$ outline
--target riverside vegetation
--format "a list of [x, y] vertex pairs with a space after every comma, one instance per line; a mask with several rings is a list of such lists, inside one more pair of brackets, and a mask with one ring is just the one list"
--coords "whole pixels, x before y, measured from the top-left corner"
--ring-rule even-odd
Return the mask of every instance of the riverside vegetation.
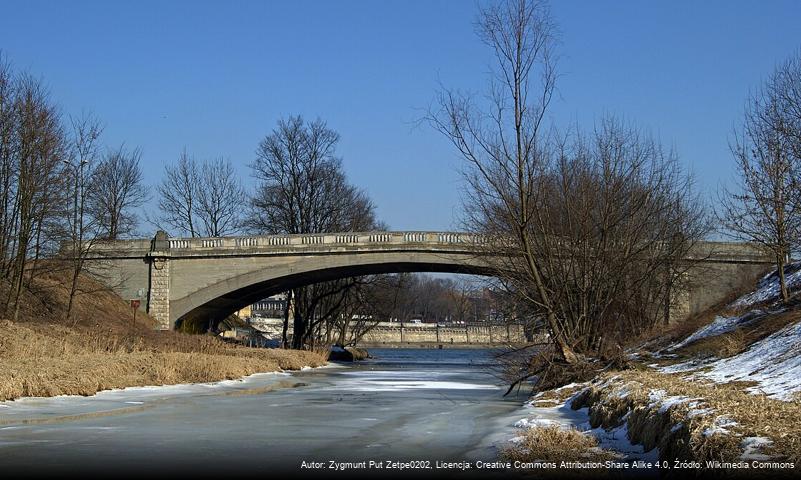
[[0, 402], [26, 396], [91, 395], [101, 390], [137, 386], [219, 381], [238, 378], [255, 373], [299, 369], [305, 366], [317, 367], [327, 363], [324, 355], [309, 351], [248, 348], [225, 343], [215, 337], [155, 331], [155, 321], [142, 312], [137, 313], [135, 326], [132, 321], [132, 310], [125, 300], [103, 288], [91, 278], [81, 277], [81, 290], [87, 292], [75, 297], [72, 318], [68, 324], [63, 317], [69, 295], [67, 275], [54, 271], [36, 278], [29, 289], [24, 289], [17, 322], [0, 318]]
[[642, 448], [646, 452], [656, 448], [659, 462], [690, 461], [707, 468], [742, 469], [744, 463], [753, 470], [755, 461], [762, 473], [793, 475], [801, 462], [801, 385], [798, 381], [797, 353], [801, 347], [801, 307], [801, 263], [787, 266], [787, 284], [791, 302], [785, 304], [780, 297], [779, 278], [774, 272], [760, 280], [755, 291], [737, 295], [673, 328], [644, 337], [637, 346], [626, 351], [614, 367], [566, 371], [551, 380], [549, 385], [564, 385], [559, 388], [548, 387], [532, 397], [533, 412], [549, 408], [587, 409], [587, 425], [537, 425], [524, 431], [519, 440], [503, 451], [503, 457], [512, 460], [528, 461], [554, 457], [552, 444], [559, 444], [563, 460], [588, 461], [620, 456], [612, 445], [604, 443], [603, 438], [611, 432], [618, 431], [616, 436]]

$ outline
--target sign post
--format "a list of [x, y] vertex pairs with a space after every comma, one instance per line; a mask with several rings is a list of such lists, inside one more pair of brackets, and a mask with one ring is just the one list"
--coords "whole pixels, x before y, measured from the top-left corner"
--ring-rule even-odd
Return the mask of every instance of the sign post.
[[130, 302], [131, 307], [133, 311], [133, 327], [135, 328], [136, 317], [136, 313], [140, 305], [140, 300], [138, 299], [131, 299]]

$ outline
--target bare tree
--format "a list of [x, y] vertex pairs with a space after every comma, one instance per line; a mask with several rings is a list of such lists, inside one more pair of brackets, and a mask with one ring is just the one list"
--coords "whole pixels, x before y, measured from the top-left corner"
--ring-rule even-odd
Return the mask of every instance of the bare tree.
[[141, 154], [139, 148], [129, 151], [123, 145], [115, 150], [108, 151], [95, 170], [91, 182], [88, 208], [101, 230], [103, 239], [114, 240], [132, 234], [137, 226], [138, 219], [134, 211], [146, 202], [148, 198], [148, 189], [143, 182], [140, 164]]
[[[377, 224], [372, 203], [364, 192], [348, 183], [340, 160], [334, 153], [340, 136], [320, 120], [307, 123], [299, 116], [278, 121], [278, 126], [262, 140], [257, 151], [257, 159], [251, 166], [260, 183], [251, 201], [251, 212], [248, 222], [250, 229], [260, 233], [273, 234], [300, 234], [342, 231], [363, 231], [373, 229]], [[294, 289], [289, 296], [292, 302], [294, 322], [293, 348], [313, 347], [317, 339], [327, 337], [325, 330], [331, 319], [339, 317], [350, 293], [359, 282], [355, 279], [344, 279]]]
[[229, 160], [219, 158], [203, 163], [200, 169], [200, 178], [197, 213], [203, 225], [206, 236], [215, 237], [231, 235], [239, 231], [242, 221], [242, 213], [246, 204], [246, 193]]
[[776, 68], [770, 78], [750, 96], [746, 104], [743, 124], [735, 133], [731, 148], [739, 174], [739, 183], [735, 189], [723, 191], [718, 216], [727, 234], [738, 239], [754, 242], [774, 256], [781, 289], [782, 300], [786, 302], [789, 298], [784, 269], [791, 253], [797, 250], [801, 241], [801, 133], [801, 53]]
[[165, 175], [157, 189], [159, 197], [159, 207], [161, 214], [158, 222], [166, 224], [167, 229], [171, 229], [193, 237], [200, 235], [196, 221], [197, 198], [196, 194], [199, 187], [200, 177], [195, 160], [183, 149], [176, 166], [165, 165]]
[[192, 237], [200, 236], [213, 237], [232, 235], [240, 231], [242, 224], [242, 216], [246, 203], [246, 195], [242, 184], [229, 160], [221, 158], [199, 163], [184, 150], [175, 166], [165, 166], [165, 176], [158, 187], [160, 216], [157, 222]]
[[0, 54], [0, 193], [2, 197], [0, 201], [0, 259], [2, 263], [2, 277], [7, 278], [10, 274], [11, 262], [9, 261], [15, 236], [16, 214], [17, 213], [15, 175], [18, 163], [18, 113], [16, 107], [17, 82], [11, 64]]
[[2, 244], [4, 267], [3, 275], [11, 284], [3, 304], [4, 313], [10, 313], [14, 320], [18, 317], [20, 296], [25, 283], [26, 271], [32, 277], [34, 270], [30, 266], [35, 263], [43, 251], [53, 249], [53, 229], [56, 224], [53, 220], [58, 212], [58, 206], [63, 202], [60, 171], [61, 160], [65, 157], [66, 143], [59, 112], [50, 100], [49, 95], [39, 81], [28, 75], [14, 75], [9, 64], [0, 59], [0, 163], [0, 172], [2, 188]]
[[87, 203], [89, 192], [88, 185], [99, 159], [99, 141], [103, 128], [99, 121], [94, 117], [88, 114], [84, 114], [80, 117], [70, 119], [71, 135], [70, 155], [65, 161], [66, 167], [64, 171], [69, 180], [68, 184], [72, 202], [71, 208], [67, 211], [66, 220], [68, 227], [68, 237], [69, 241], [68, 258], [71, 264], [71, 279], [66, 317], [69, 322], [75, 298], [78, 292], [79, 279], [84, 267], [85, 261], [97, 236], [96, 226], [92, 219], [87, 213]]
[[[532, 300], [544, 309], [549, 332], [563, 359], [575, 363], [575, 355], [556, 316], [556, 309], [543, 277], [541, 260], [532, 249], [531, 206], [538, 193], [535, 182], [547, 160], [549, 144], [543, 121], [556, 87], [556, 29], [547, 6], [544, 2], [527, 0], [510, 0], [482, 9], [477, 24], [477, 32], [482, 41], [494, 51], [496, 62], [490, 87], [491, 107], [482, 113], [472, 97], [448, 90], [440, 92], [437, 110], [430, 113], [428, 117], [432, 124], [450, 140], [468, 163], [466, 177], [478, 210], [497, 209], [508, 221], [502, 233], [509, 233], [515, 254], [519, 253], [524, 261], [526, 282], [537, 288]], [[482, 222], [483, 212], [478, 211], [475, 220]]]
[[78, 281], [90, 243], [96, 236], [95, 224], [88, 213], [90, 186], [98, 150], [98, 138], [102, 129], [97, 121], [89, 115], [71, 119], [71, 129], [66, 129], [59, 111], [40, 81], [27, 74], [15, 73], [10, 64], [0, 57], [0, 281], [5, 293], [2, 300], [2, 314], [18, 319], [23, 288], [37, 295], [43, 283], [34, 281], [38, 276], [67, 268], [71, 273], [71, 280], [65, 283], [70, 292], [67, 319], [72, 312], [74, 298], [78, 291]]
[[593, 134], [558, 135], [544, 122], [556, 85], [555, 26], [544, 1], [510, 0], [482, 9], [477, 26], [479, 37], [495, 52], [495, 64], [487, 102], [450, 90], [442, 91], [427, 120], [452, 142], [466, 162], [465, 227], [484, 235], [485, 242], [476, 246], [476, 253], [493, 260], [495, 274], [518, 301], [518, 314], [541, 321], [561, 362], [576, 363], [576, 352], [595, 356], [604, 350], [604, 340], [615, 339], [614, 332], [635, 332], [655, 324], [687, 268], [682, 259], [708, 227], [690, 177], [682, 172], [674, 152], [667, 152], [652, 138], [612, 118], [604, 119]]

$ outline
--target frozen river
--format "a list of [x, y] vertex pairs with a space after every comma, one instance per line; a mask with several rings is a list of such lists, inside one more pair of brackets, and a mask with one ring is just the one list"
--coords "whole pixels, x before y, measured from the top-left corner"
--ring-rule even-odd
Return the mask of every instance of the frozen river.
[[162, 473], [174, 469], [184, 473], [234, 472], [251, 474], [301, 471], [301, 464], [337, 462], [429, 460], [437, 462], [496, 458], [496, 446], [515, 434], [511, 425], [519, 418], [523, 397], [503, 397], [504, 386], [487, 368], [492, 354], [482, 350], [386, 350], [371, 350], [376, 358], [353, 365], [328, 367], [289, 374], [262, 374], [239, 381], [166, 387], [135, 388], [104, 392], [92, 397], [32, 398], [0, 403], [0, 465], [3, 471], [95, 473]]

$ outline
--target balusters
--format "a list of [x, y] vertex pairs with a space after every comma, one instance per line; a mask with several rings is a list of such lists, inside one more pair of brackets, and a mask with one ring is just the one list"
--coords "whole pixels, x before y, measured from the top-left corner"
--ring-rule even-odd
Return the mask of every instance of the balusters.
[[345, 235], [339, 235], [335, 236], [335, 242], [338, 243], [358, 243], [359, 239], [358, 235], [351, 234], [347, 234]]
[[305, 245], [312, 245], [323, 244], [324, 242], [324, 236], [320, 235], [308, 235], [302, 237], [301, 243]]
[[237, 238], [235, 242], [237, 247], [256, 247], [260, 244], [258, 238], [247, 237], [245, 238]]
[[190, 248], [190, 244], [189, 240], [183, 239], [170, 239], [169, 242], [169, 248], [172, 249], [185, 249]]
[[470, 237], [472, 243], [478, 245], [487, 244], [489, 240], [488, 236], [481, 234], [471, 234]]
[[271, 236], [267, 238], [267, 244], [270, 246], [282, 246], [289, 245], [290, 241], [290, 237], [286, 236]]
[[450, 233], [438, 233], [438, 241], [442, 243], [459, 243], [462, 241], [460, 234]]
[[218, 248], [223, 246], [223, 238], [205, 238], [201, 240], [201, 248]]
[[404, 242], [424, 242], [426, 234], [422, 232], [404, 232]]
[[168, 239], [170, 249], [180, 249], [205, 248], [211, 249], [228, 248], [247, 248], [288, 247], [294, 245], [352, 245], [368, 243], [376, 244], [409, 243], [471, 244], [482, 244], [487, 242], [487, 236], [479, 234], [456, 233], [448, 232], [405, 232], [401, 233], [381, 232], [376, 232], [361, 234], [349, 233], [331, 234], [278, 235], [226, 238], [204, 238]]
[[378, 233], [376, 234], [371, 234], [369, 237], [369, 241], [372, 243], [389, 243], [391, 240], [391, 234], [385, 233]]

